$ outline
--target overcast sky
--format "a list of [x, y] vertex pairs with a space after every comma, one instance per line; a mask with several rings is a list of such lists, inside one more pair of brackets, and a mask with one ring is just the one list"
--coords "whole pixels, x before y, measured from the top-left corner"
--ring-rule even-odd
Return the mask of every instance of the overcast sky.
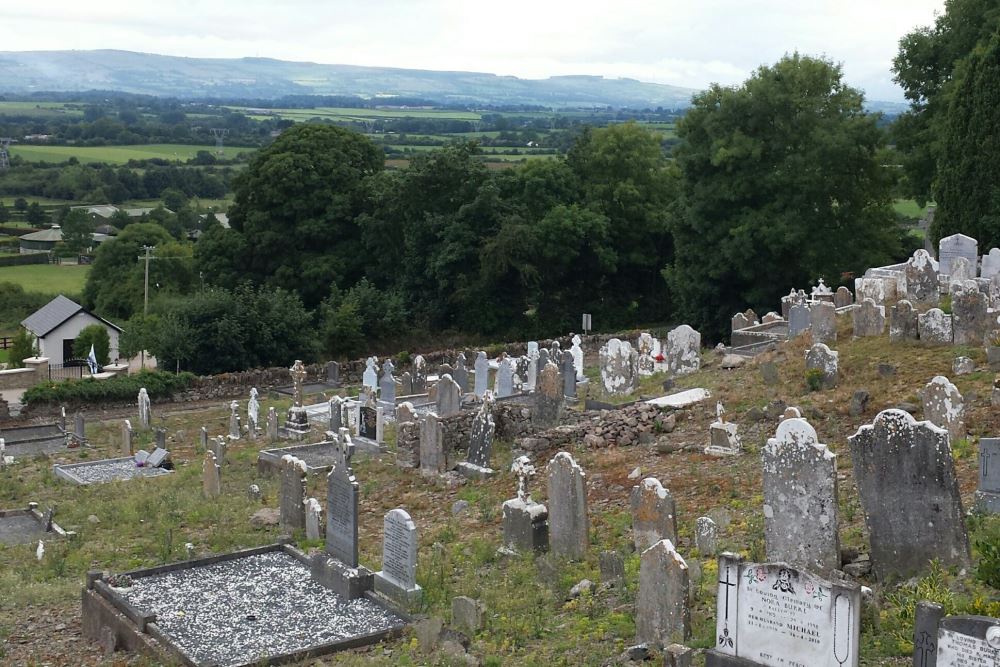
[[738, 84], [760, 64], [772, 63], [787, 52], [823, 55], [843, 64], [848, 82], [865, 90], [869, 99], [902, 101], [902, 94], [891, 80], [890, 66], [900, 37], [918, 25], [929, 25], [943, 8], [943, 0], [565, 0], [509, 0], [498, 2], [471, 2], [464, 0], [49, 0], [25, 3], [0, 0], [0, 23], [3, 27], [3, 50], [120, 49], [174, 55], [205, 57], [257, 56], [327, 63], [477, 71], [531, 78], [563, 74], [595, 74], [701, 88], [710, 83]]

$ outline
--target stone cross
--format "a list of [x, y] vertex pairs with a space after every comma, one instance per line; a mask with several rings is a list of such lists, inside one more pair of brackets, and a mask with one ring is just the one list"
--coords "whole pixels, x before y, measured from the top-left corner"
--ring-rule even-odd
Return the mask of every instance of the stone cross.
[[290, 373], [293, 384], [293, 407], [303, 407], [304, 383], [307, 373], [302, 361], [297, 359], [290, 369]]
[[457, 356], [455, 366], [452, 372], [452, 378], [458, 385], [462, 394], [468, 393], [468, 372], [466, 366], [467, 361], [464, 353], [459, 353]]
[[636, 551], [641, 552], [663, 539], [677, 540], [675, 501], [657, 478], [648, 477], [642, 480], [640, 484], [633, 487], [630, 498], [633, 539]]
[[585, 558], [589, 543], [589, 523], [587, 505], [587, 492], [584, 472], [568, 452], [559, 452], [547, 465], [549, 524], [549, 549], [555, 556], [573, 560], [581, 560]]
[[393, 375], [395, 369], [391, 359], [386, 359], [382, 367], [382, 375], [379, 381], [379, 388], [380, 400], [394, 409], [395, 405], [396, 389], [396, 381]]
[[366, 361], [366, 368], [362, 376], [362, 386], [373, 391], [378, 388], [377, 357], [369, 357]]
[[674, 643], [683, 643], [690, 637], [689, 574], [687, 563], [677, 552], [671, 540], [663, 539], [642, 552], [640, 560], [639, 589], [636, 607], [636, 642], [654, 645], [661, 648]]
[[524, 503], [529, 504], [532, 502], [529, 487], [530, 478], [535, 475], [536, 470], [528, 456], [522, 455], [514, 460], [511, 467], [511, 472], [516, 475], [518, 479], [517, 498]]

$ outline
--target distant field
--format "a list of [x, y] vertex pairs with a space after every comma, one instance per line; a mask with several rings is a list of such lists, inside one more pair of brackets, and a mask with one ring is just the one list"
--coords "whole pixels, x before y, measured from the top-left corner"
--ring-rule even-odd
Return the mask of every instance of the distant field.
[[66, 104], [58, 102], [44, 102], [2, 101], [0, 104], [0, 116], [5, 115], [20, 115], [44, 117], [67, 116], [67, 115], [76, 116], [82, 115], [82, 111], [77, 108], [68, 108]]
[[[54, 199], [29, 195], [17, 196], [4, 195], [6, 196], [0, 196], [0, 201], [5, 207], [12, 208], [15, 201], [19, 198], [23, 198], [29, 204], [36, 202], [41, 206], [60, 206], [66, 204], [72, 205], [76, 203], [68, 200]], [[8, 227], [12, 223], [6, 223]]]
[[[315, 117], [343, 120], [364, 120], [404, 118], [430, 118], [446, 120], [467, 120], [472, 121], [481, 119], [481, 114], [473, 112], [430, 109], [368, 109], [320, 107], [305, 109], [271, 109], [269, 114], [251, 115], [252, 118], [265, 119], [276, 116], [300, 122], [306, 121]], [[247, 107], [228, 107], [237, 111], [247, 112]]]
[[[147, 144], [140, 145], [91, 147], [73, 146], [14, 145], [10, 147], [11, 156], [19, 156], [29, 161], [61, 162], [73, 157], [84, 163], [102, 162], [114, 164], [124, 164], [131, 160], [141, 160], [157, 158], [171, 160], [185, 161], [196, 156], [198, 150], [215, 151], [215, 146], [206, 146], [175, 144]], [[234, 158], [241, 152], [253, 152], [255, 148], [241, 147], [225, 147], [224, 152], [226, 158]]]
[[915, 200], [900, 199], [894, 202], [893, 207], [896, 212], [911, 218], [922, 218], [926, 213], [927, 207], [920, 207]]
[[23, 266], [0, 267], [0, 282], [12, 282], [20, 285], [27, 291], [49, 294], [78, 294], [82, 291], [90, 266], [68, 265], [25, 265]]

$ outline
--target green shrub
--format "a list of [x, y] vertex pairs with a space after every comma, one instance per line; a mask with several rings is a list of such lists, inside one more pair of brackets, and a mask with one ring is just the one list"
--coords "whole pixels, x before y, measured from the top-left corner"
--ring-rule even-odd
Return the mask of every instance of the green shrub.
[[979, 533], [973, 542], [980, 556], [977, 573], [979, 579], [995, 589], [1000, 589], [1000, 521], [994, 520], [985, 521]]
[[819, 391], [823, 388], [824, 374], [823, 369], [808, 369], [805, 374], [806, 385], [809, 391]]
[[952, 314], [952, 299], [950, 294], [941, 297], [940, 302], [938, 306], [943, 313], [948, 314]]
[[23, 396], [24, 403], [29, 406], [44, 404], [68, 404], [134, 401], [138, 395], [139, 389], [145, 387], [151, 399], [160, 398], [168, 398], [190, 386], [195, 376], [190, 373], [175, 374], [156, 371], [143, 371], [137, 374], [128, 376], [118, 376], [104, 380], [89, 378], [59, 382], [45, 382], [28, 389]]
[[12, 340], [12, 345], [8, 355], [10, 367], [15, 368], [19, 368], [23, 367], [23, 359], [34, 356], [36, 350], [35, 337], [24, 328], [19, 328]]
[[84, 327], [73, 342], [73, 354], [75, 358], [86, 359], [89, 355], [90, 349], [93, 344], [97, 363], [102, 366], [107, 365], [110, 361], [109, 357], [110, 343], [109, 335], [105, 326], [100, 324], [95, 324]]

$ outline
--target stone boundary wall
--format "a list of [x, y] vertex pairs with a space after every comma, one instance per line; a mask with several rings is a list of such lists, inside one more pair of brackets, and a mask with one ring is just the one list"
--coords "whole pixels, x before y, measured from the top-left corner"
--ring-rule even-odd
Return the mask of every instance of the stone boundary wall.
[[674, 408], [664, 408], [644, 403], [637, 403], [618, 410], [580, 412], [581, 420], [574, 424], [561, 424], [557, 427], [515, 439], [515, 448], [529, 452], [538, 452], [556, 448], [563, 448], [579, 442], [592, 449], [613, 446], [628, 446], [651, 443], [660, 435], [673, 431], [676, 425], [676, 417]]

